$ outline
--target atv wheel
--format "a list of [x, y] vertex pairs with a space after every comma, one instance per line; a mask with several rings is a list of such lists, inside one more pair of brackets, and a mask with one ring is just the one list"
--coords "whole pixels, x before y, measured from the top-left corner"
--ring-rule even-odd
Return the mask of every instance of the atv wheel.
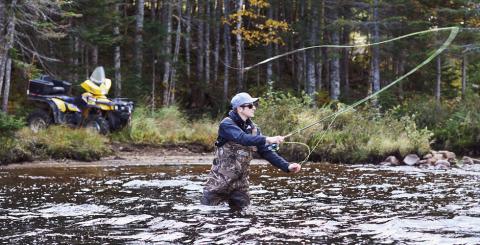
[[29, 115], [27, 119], [28, 125], [31, 130], [36, 133], [41, 130], [46, 129], [52, 121], [47, 111], [39, 109], [38, 109], [29, 114]]
[[104, 117], [100, 116], [92, 116], [88, 118], [85, 124], [85, 128], [88, 128], [94, 130], [94, 131], [104, 135], [108, 134], [110, 132], [110, 128], [108, 122]]

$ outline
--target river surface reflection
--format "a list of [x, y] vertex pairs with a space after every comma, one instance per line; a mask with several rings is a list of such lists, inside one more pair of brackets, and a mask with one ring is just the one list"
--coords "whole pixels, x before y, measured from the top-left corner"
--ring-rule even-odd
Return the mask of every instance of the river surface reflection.
[[476, 165], [459, 169], [441, 170], [426, 170], [413, 167], [385, 167], [369, 165], [356, 165], [310, 164], [306, 165], [300, 174], [294, 175], [285, 174], [267, 165], [252, 165], [251, 182], [252, 206], [240, 212], [230, 210], [227, 205], [212, 207], [200, 205], [199, 200], [209, 166], [205, 165], [161, 166], [110, 166], [66, 168], [53, 167], [35, 168], [0, 169], [0, 244], [119, 244], [157, 243], [230, 244], [285, 243], [388, 244], [480, 244], [480, 166]]

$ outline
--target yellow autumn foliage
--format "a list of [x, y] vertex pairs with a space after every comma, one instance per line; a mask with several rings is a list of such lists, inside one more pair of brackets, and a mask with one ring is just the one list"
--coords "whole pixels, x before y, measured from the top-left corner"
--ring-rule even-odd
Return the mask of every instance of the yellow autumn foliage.
[[281, 32], [286, 32], [290, 30], [290, 28], [287, 22], [271, 19], [261, 14], [258, 10], [270, 7], [270, 4], [265, 0], [249, 0], [249, 8], [244, 8], [232, 14], [231, 13], [226, 21], [224, 18], [223, 22], [233, 26], [237, 24], [240, 19], [243, 21], [249, 21], [249, 28], [242, 27], [232, 30], [232, 33], [236, 35], [240, 35], [247, 44], [252, 46], [259, 45], [268, 45], [274, 43], [282, 45], [285, 44], [281, 36]]

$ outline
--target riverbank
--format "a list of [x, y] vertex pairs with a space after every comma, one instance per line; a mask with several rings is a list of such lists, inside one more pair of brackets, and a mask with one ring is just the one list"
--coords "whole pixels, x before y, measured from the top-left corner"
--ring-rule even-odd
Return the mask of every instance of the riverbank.
[[[390, 156], [402, 160], [408, 155], [414, 154], [422, 158], [435, 149], [453, 151], [458, 157], [458, 161], [463, 156], [478, 156], [478, 120], [471, 120], [466, 124], [461, 122], [444, 127], [437, 126], [437, 135], [429, 129], [436, 128], [420, 119], [428, 113], [417, 113], [396, 108], [383, 112], [367, 107], [353, 111], [349, 110], [335, 118], [293, 135], [287, 139], [287, 143], [282, 145], [280, 153], [290, 161], [295, 162], [303, 161], [308, 156], [309, 161], [353, 164], [362, 163], [380, 163]], [[153, 112], [145, 107], [137, 107], [132, 117], [131, 126], [108, 135], [99, 135], [84, 129], [75, 129], [54, 125], [37, 133], [21, 127], [20, 123], [11, 123], [11, 117], [5, 117], [2, 124], [10, 125], [7, 129], [0, 132], [0, 164], [6, 164], [53, 159], [69, 159], [89, 162], [117, 156], [115, 144], [124, 144], [124, 151], [138, 147], [138, 151], [148, 151], [149, 147], [163, 149], [166, 153], [159, 149], [157, 155], [176, 155], [177, 148], [184, 147], [195, 153], [211, 152], [217, 136], [219, 118], [188, 119], [187, 114], [175, 107], [162, 108]], [[338, 103], [318, 108], [312, 108], [309, 97], [299, 98], [288, 95], [271, 95], [261, 102], [256, 113], [255, 121], [262, 129], [263, 135], [286, 135], [297, 129], [320, 122], [334, 113], [344, 109], [346, 105]], [[457, 132], [458, 125], [470, 125], [461, 132]], [[442, 144], [432, 143], [442, 141], [446, 144]]]
[[[202, 147], [198, 145], [191, 145], [169, 146], [158, 147], [148, 146], [117, 144], [113, 146], [114, 150], [114, 154], [94, 161], [82, 161], [67, 159], [56, 159], [42, 160], [18, 163], [14, 163], [6, 165], [0, 165], [0, 169], [36, 168], [63, 167], [73, 168], [82, 167], [124, 166], [150, 166], [173, 165], [210, 165], [214, 159], [213, 152], [206, 151], [202, 151]], [[260, 164], [267, 164], [266, 160], [258, 159], [254, 159], [251, 164], [257, 165]]]

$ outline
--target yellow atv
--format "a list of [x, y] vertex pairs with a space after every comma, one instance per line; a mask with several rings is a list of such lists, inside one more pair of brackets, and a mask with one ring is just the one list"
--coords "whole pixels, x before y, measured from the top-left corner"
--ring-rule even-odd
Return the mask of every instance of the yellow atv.
[[81, 97], [74, 97], [67, 95], [71, 89], [71, 84], [67, 82], [54, 79], [48, 76], [43, 76], [38, 79], [30, 81], [27, 93], [29, 100], [34, 102], [36, 109], [29, 115], [27, 119], [29, 127], [34, 131], [44, 128], [51, 124], [65, 124], [74, 127], [86, 127], [91, 128], [100, 133], [106, 134], [112, 130], [117, 130], [127, 125], [130, 121], [134, 103], [125, 99], [117, 98], [110, 100], [105, 96], [108, 92], [111, 86], [111, 81], [105, 78], [105, 74], [102, 67], [97, 67], [92, 74], [89, 80], [84, 81], [81, 85], [87, 92], [83, 93]]
[[[110, 99], [106, 97], [111, 87], [111, 80], [105, 77], [105, 73], [103, 67], [100, 66], [95, 69], [90, 77], [90, 79], [83, 82], [80, 86], [86, 91], [81, 96], [83, 103], [78, 104], [80, 108], [85, 107], [96, 107], [101, 117], [106, 119], [109, 124], [101, 125], [100, 131], [112, 131], [120, 129], [124, 127], [130, 123], [131, 117], [133, 110], [134, 103], [128, 99], [122, 98], [116, 98]], [[84, 118], [90, 116], [91, 112], [89, 112], [82, 110]]]

